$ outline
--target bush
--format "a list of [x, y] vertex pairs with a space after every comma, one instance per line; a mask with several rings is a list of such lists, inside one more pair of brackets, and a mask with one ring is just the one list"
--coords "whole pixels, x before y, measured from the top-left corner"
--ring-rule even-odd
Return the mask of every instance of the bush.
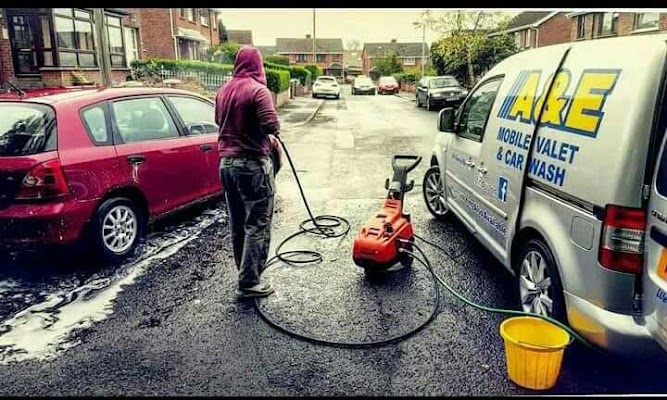
[[313, 80], [313, 81], [318, 78], [317, 77], [321, 76], [323, 72], [321, 68], [319, 66], [312, 64], [308, 64], [310, 65], [306, 65], [303, 67], [311, 73], [311, 80]]
[[272, 69], [266, 69], [267, 85], [270, 90], [275, 93], [279, 93], [288, 90], [290, 86], [290, 75], [289, 71], [280, 70]]
[[309, 85], [311, 82], [312, 76], [310, 71], [302, 67], [294, 66], [291, 68], [290, 75], [292, 79], [299, 79], [301, 84], [305, 86]]
[[234, 66], [230, 64], [211, 63], [194, 60], [153, 59], [147, 60], [136, 60], [131, 63], [132, 67], [140, 72], [157, 73], [162, 66], [165, 70], [176, 71], [197, 71], [215, 74], [221, 74], [228, 75], [233, 72]]
[[264, 61], [272, 64], [276, 64], [289, 66], [290, 62], [289, 57], [285, 56], [275, 55], [271, 55], [264, 57]]

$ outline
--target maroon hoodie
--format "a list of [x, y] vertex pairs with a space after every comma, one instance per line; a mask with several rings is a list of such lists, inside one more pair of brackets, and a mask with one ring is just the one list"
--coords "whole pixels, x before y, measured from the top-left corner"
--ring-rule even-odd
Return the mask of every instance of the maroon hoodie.
[[216, 100], [215, 120], [219, 127], [219, 152], [221, 157], [268, 157], [270, 150], [269, 134], [278, 135], [280, 128], [278, 118], [267, 83], [261, 54], [258, 49], [244, 45], [237, 54], [233, 76], [217, 93]]

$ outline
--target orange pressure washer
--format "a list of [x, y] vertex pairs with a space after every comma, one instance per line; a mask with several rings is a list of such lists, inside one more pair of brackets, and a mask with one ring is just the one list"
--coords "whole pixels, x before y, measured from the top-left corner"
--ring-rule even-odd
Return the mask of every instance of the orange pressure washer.
[[[412, 223], [409, 214], [403, 213], [404, 194], [414, 189], [414, 179], [407, 183], [407, 176], [421, 161], [421, 156], [405, 155], [394, 155], [392, 162], [393, 174], [391, 181], [387, 179], [384, 186], [388, 191], [387, 197], [384, 201], [381, 211], [372, 218], [361, 229], [353, 244], [353, 259], [356, 265], [363, 268], [368, 276], [374, 276], [389, 270], [398, 263], [406, 267], [411, 266], [413, 260], [411, 255], [414, 238]], [[409, 252], [401, 252], [401, 248]]]

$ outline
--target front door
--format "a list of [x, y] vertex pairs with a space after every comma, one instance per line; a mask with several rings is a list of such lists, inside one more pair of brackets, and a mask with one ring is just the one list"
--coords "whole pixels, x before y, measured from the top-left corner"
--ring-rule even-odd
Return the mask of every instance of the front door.
[[139, 188], [146, 198], [152, 215], [159, 215], [197, 199], [206, 185], [206, 179], [200, 175], [200, 164], [201, 154], [200, 149], [185, 136], [181, 135], [164, 102], [160, 97], [138, 97], [116, 100], [111, 103], [112, 123], [116, 137], [116, 148], [120, 163], [125, 169], [128, 181]]
[[208, 195], [220, 192], [222, 188], [219, 177], [219, 155], [217, 147], [218, 141], [218, 126], [215, 122], [215, 109], [212, 103], [195, 97], [180, 95], [169, 95], [167, 99], [176, 112], [180, 123], [184, 125], [184, 131], [188, 133], [188, 138], [199, 147], [200, 154], [199, 161], [200, 175], [206, 182], [202, 194]]
[[493, 231], [500, 235], [504, 234], [502, 226], [499, 222], [498, 217], [487, 211], [488, 206], [485, 199], [480, 193], [478, 177], [479, 159], [488, 118], [495, 100], [502, 78], [492, 78], [479, 85], [467, 99], [457, 117], [456, 134], [450, 143], [446, 164], [446, 180], [449, 194], [448, 199], [450, 204], [464, 220], [476, 230], [484, 232]]
[[51, 15], [46, 13], [38, 13], [39, 9], [35, 11], [29, 12], [8, 12], [8, 28], [10, 39], [14, 68], [16, 75], [39, 74], [41, 67], [54, 65], [53, 44], [51, 33]]

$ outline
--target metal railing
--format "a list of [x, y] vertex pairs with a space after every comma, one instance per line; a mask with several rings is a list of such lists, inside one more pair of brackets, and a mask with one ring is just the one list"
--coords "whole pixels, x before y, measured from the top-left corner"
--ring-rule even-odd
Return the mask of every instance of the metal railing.
[[[163, 82], [170, 79], [177, 79], [181, 81], [192, 79], [198, 81], [207, 91], [216, 91], [227, 83], [232, 77], [231, 72], [227, 74], [214, 74], [206, 72], [194, 70], [172, 70], [164, 68], [164, 66], [160, 66], [159, 69], [151, 71], [151, 75]], [[140, 80], [140, 78], [146, 71], [133, 69], [132, 73], [134, 80]]]

